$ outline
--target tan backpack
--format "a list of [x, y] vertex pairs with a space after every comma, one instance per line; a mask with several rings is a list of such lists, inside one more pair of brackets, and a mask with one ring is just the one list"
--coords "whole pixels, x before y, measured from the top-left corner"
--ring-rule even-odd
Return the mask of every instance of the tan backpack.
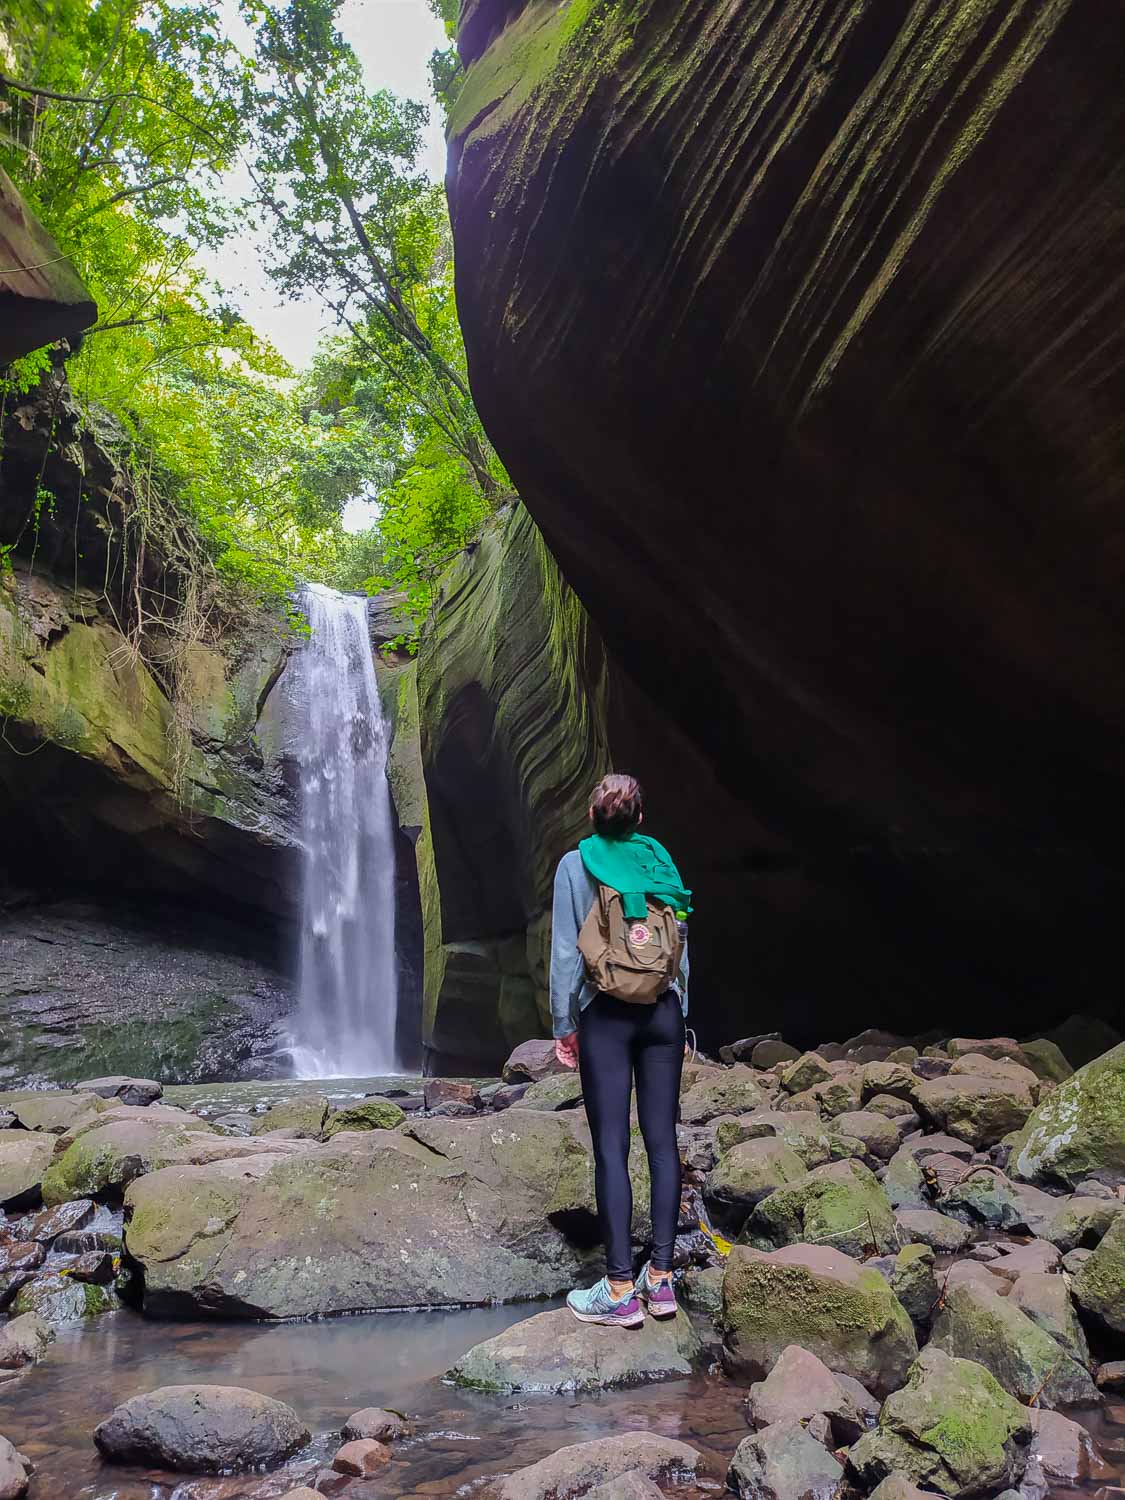
[[578, 947], [584, 959], [588, 975], [599, 991], [624, 1001], [645, 1004], [655, 1003], [669, 988], [678, 974], [683, 948], [674, 908], [663, 902], [648, 900], [645, 919], [626, 919], [621, 895], [603, 883], [579, 934]]

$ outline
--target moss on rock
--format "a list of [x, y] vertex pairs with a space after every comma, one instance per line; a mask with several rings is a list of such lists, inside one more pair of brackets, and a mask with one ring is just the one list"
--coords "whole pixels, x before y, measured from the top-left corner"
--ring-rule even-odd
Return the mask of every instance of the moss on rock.
[[1125, 1043], [1120, 1044], [1080, 1069], [1049, 1093], [1030, 1115], [1014, 1141], [1008, 1165], [1011, 1175], [1025, 1181], [1073, 1187], [1085, 1179], [1095, 1179], [1112, 1186], [1125, 1183]]

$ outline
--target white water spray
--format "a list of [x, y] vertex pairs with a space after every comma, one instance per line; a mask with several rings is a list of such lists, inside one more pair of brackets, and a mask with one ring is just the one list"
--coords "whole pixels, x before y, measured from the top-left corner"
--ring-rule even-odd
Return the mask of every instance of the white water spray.
[[386, 772], [387, 742], [363, 600], [309, 584], [301, 598], [312, 631], [297, 663], [303, 722], [300, 759], [303, 878], [298, 1005], [290, 1048], [297, 1076], [307, 1078], [384, 1075], [400, 1072], [395, 1043], [397, 995], [393, 821]]

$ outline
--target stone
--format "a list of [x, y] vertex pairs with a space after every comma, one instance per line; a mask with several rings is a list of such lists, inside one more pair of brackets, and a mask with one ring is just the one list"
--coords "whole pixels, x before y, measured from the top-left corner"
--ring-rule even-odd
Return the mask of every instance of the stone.
[[627, 1432], [565, 1447], [534, 1464], [515, 1471], [495, 1485], [497, 1500], [573, 1500], [626, 1474], [637, 1474], [658, 1483], [689, 1484], [700, 1474], [703, 1466], [702, 1455], [685, 1443], [646, 1430]]
[[1024, 1065], [1025, 1056], [1021, 1045], [1016, 1039], [1009, 1037], [975, 1038], [954, 1037], [946, 1042], [945, 1051], [955, 1060], [970, 1055], [980, 1055], [992, 1060], [1009, 1060]]
[[951, 1157], [967, 1165], [972, 1159], [974, 1152], [972, 1145], [942, 1132], [926, 1134], [906, 1144], [920, 1162], [934, 1156]]
[[882, 1187], [892, 1208], [896, 1211], [920, 1209], [932, 1210], [933, 1197], [918, 1159], [908, 1146], [903, 1146], [892, 1156], [882, 1180]]
[[1063, 1185], [1071, 1188], [1088, 1177], [1113, 1187], [1125, 1183], [1125, 1041], [1077, 1071], [1046, 1096], [1024, 1124], [1012, 1146], [1009, 1166], [1013, 1177], [1042, 1186]]
[[32, 211], [7, 174], [0, 169], [0, 248], [6, 269], [0, 349], [0, 362], [6, 363], [62, 338], [77, 344], [82, 331], [98, 320], [98, 309], [71, 262]]
[[828, 1081], [817, 1084], [804, 1092], [781, 1098], [777, 1108], [784, 1110], [814, 1110], [829, 1120], [843, 1113], [860, 1110], [860, 1098], [858, 1088], [846, 1077], [832, 1077]]
[[[413, 1119], [395, 1132], [342, 1133], [325, 1144], [289, 1143], [302, 1149], [266, 1156], [151, 1172], [132, 1182], [126, 1193], [126, 1248], [143, 1277], [143, 1307], [150, 1316], [182, 1316], [202, 1312], [239, 1317], [293, 1317], [385, 1308], [471, 1304], [554, 1296], [591, 1278], [598, 1235], [589, 1132], [581, 1112], [544, 1113], [515, 1109], [466, 1120]], [[637, 1131], [631, 1156], [635, 1206], [634, 1235], [642, 1242], [647, 1232], [648, 1182], [643, 1147]]]
[[1075, 1484], [1082, 1481], [1113, 1480], [1117, 1473], [1099, 1454], [1088, 1431], [1076, 1422], [1051, 1409], [1031, 1408], [1028, 1413], [1033, 1432], [1029, 1461], [1028, 1479], [1041, 1477], [1051, 1484]]
[[946, 1077], [919, 1084], [914, 1095], [918, 1111], [931, 1125], [971, 1144], [978, 1149], [995, 1144], [1005, 1135], [1023, 1125], [1035, 1105], [1030, 1088], [1019, 1077], [1012, 1080], [951, 1073]]
[[530, 1086], [527, 1082], [513, 1085], [504, 1085], [491, 1096], [490, 1102], [494, 1110], [498, 1111], [510, 1108], [519, 1104]]
[[306, 1486], [301, 1486], [287, 1492], [282, 1496], [280, 1500], [323, 1500], [323, 1493]]
[[731, 1068], [722, 1070], [706, 1070], [681, 1096], [680, 1117], [685, 1124], [702, 1124], [724, 1115], [744, 1115], [764, 1107], [768, 1100], [760, 1085], [760, 1077], [748, 1066], [737, 1064]]
[[[30, 1460], [15, 1448], [7, 1438], [0, 1435], [0, 1500], [20, 1500], [27, 1493], [30, 1480], [34, 1470]], [[4, 179], [0, 172], [0, 187]]]
[[1096, 1373], [1096, 1384], [1100, 1390], [1116, 1393], [1125, 1393], [1125, 1359], [1124, 1360], [1107, 1361], [1100, 1365]]
[[1077, 1069], [1101, 1056], [1123, 1040], [1121, 1032], [1100, 1018], [1083, 1014], [1070, 1017], [1047, 1034], [1048, 1038], [1057, 1044], [1069, 1063]]
[[586, 1500], [662, 1500], [663, 1493], [653, 1480], [640, 1473], [630, 1472], [607, 1481], [587, 1492]]
[[715, 1136], [720, 1153], [745, 1140], [776, 1137], [798, 1155], [808, 1170], [832, 1160], [832, 1143], [818, 1112], [812, 1111], [774, 1110], [760, 1109], [745, 1115], [715, 1120]]
[[882, 1276], [829, 1246], [795, 1244], [767, 1254], [736, 1245], [728, 1257], [723, 1284], [723, 1318], [726, 1331], [725, 1360], [732, 1371], [768, 1372], [787, 1346], [796, 1343], [817, 1356], [832, 1372], [850, 1375], [877, 1395], [900, 1386], [918, 1350], [912, 1321]]
[[366, 1439], [388, 1444], [413, 1434], [415, 1425], [407, 1418], [396, 1412], [381, 1408], [366, 1408], [352, 1414], [345, 1423], [342, 1430], [342, 1438], [347, 1442]]
[[[829, 1420], [834, 1447], [849, 1444], [866, 1431], [878, 1410], [878, 1404], [854, 1381], [833, 1374], [817, 1357], [794, 1343], [785, 1348], [765, 1379], [752, 1385], [747, 1400], [747, 1412], [751, 1427], [759, 1429], [782, 1423], [790, 1424], [806, 1422], [816, 1414], [823, 1414]], [[860, 1400], [854, 1393], [858, 1389]]]
[[1118, 1335], [1125, 1334], [1125, 1215], [1119, 1214], [1073, 1280], [1072, 1291], [1077, 1304], [1094, 1322]]
[[331, 1466], [334, 1471], [351, 1477], [366, 1478], [376, 1473], [390, 1461], [392, 1451], [381, 1442], [373, 1439], [357, 1439], [345, 1443], [334, 1455]]
[[901, 1209], [895, 1213], [895, 1222], [904, 1238], [910, 1243], [926, 1245], [943, 1254], [956, 1254], [968, 1246], [972, 1232], [964, 1223], [931, 1209]]
[[1013, 1182], [996, 1169], [982, 1168], [962, 1168], [958, 1180], [940, 1195], [939, 1203], [941, 1211], [970, 1223], [996, 1229], [1006, 1229], [1036, 1233], [1057, 1207], [1057, 1200], [1028, 1185]]
[[800, 1056], [797, 1049], [780, 1039], [766, 1038], [756, 1044], [748, 1060], [755, 1069], [766, 1070], [794, 1061]]
[[1026, 1272], [1048, 1272], [1058, 1270], [1060, 1263], [1060, 1254], [1054, 1245], [1045, 1240], [1034, 1239], [1028, 1243], [1011, 1246], [989, 1266], [994, 1274], [1013, 1282]]
[[91, 1093], [106, 1099], [116, 1099], [127, 1105], [143, 1107], [153, 1103], [163, 1096], [163, 1085], [155, 1080], [124, 1077], [120, 1074], [77, 1082], [75, 1086], [76, 1091]]
[[892, 1472], [878, 1484], [871, 1494], [868, 1500], [926, 1500], [926, 1493], [913, 1484], [904, 1474]]
[[10, 1130], [0, 1131], [0, 1208], [11, 1211], [31, 1207], [39, 1200], [42, 1180], [51, 1162], [55, 1144], [52, 1138], [22, 1130]]
[[829, 1081], [833, 1075], [828, 1063], [817, 1052], [809, 1052], [800, 1056], [782, 1070], [780, 1081], [786, 1092], [792, 1094], [803, 1093], [819, 1083]]
[[970, 1053], [957, 1058], [953, 1063], [948, 1076], [953, 1077], [965, 1075], [994, 1078], [1001, 1082], [1022, 1084], [1027, 1088], [1034, 1102], [1038, 1102], [1040, 1089], [1040, 1079], [1033, 1070], [1008, 1058], [992, 1059], [980, 1054]]
[[956, 1357], [975, 1360], [991, 1372], [1007, 1391], [1028, 1403], [1035, 1397], [1043, 1406], [1060, 1407], [1092, 1403], [1098, 1398], [1089, 1371], [1060, 1346], [1053, 1337], [1023, 1312], [1017, 1304], [980, 1284], [947, 1285], [941, 1309], [933, 1325], [930, 1345]]
[[520, 1109], [538, 1111], [554, 1111], [572, 1109], [582, 1104], [582, 1086], [580, 1076], [574, 1070], [556, 1075], [549, 1076], [530, 1085], [520, 1100]]
[[94, 1217], [95, 1205], [90, 1199], [78, 1199], [26, 1215], [3, 1226], [10, 1238], [39, 1241], [45, 1244], [50, 1244], [63, 1234], [80, 1229]]
[[724, 1273], [724, 1266], [713, 1266], [700, 1269], [691, 1269], [685, 1274], [679, 1289], [680, 1300], [691, 1311], [707, 1318], [717, 1327], [721, 1321], [722, 1305], [722, 1285]]
[[833, 1132], [861, 1141], [869, 1156], [888, 1162], [900, 1146], [900, 1131], [883, 1115], [866, 1109], [858, 1111], [846, 1111], [834, 1117], [832, 1123]]
[[798, 1243], [827, 1244], [856, 1258], [898, 1245], [888, 1197], [870, 1170], [856, 1160], [847, 1160], [820, 1167], [775, 1190], [755, 1207], [744, 1232], [749, 1241], [763, 1249]]
[[392, 1130], [402, 1123], [406, 1116], [403, 1110], [391, 1100], [375, 1096], [344, 1108], [330, 1111], [322, 1128], [322, 1135], [326, 1140], [343, 1131]]
[[424, 1080], [425, 1109], [431, 1110], [444, 1103], [453, 1101], [466, 1104], [476, 1108], [479, 1103], [479, 1094], [475, 1084], [450, 1078], [436, 1077]]
[[503, 1066], [501, 1076], [504, 1083], [537, 1082], [551, 1074], [564, 1072], [566, 1066], [557, 1059], [554, 1040], [533, 1039], [522, 1043], [512, 1051]]
[[843, 1465], [798, 1422], [780, 1422], [763, 1429], [742, 1440], [733, 1456], [727, 1478], [727, 1487], [745, 1500], [833, 1500], [843, 1474]]
[[777, 1188], [804, 1176], [807, 1170], [801, 1158], [781, 1140], [770, 1136], [742, 1141], [724, 1153], [703, 1185], [704, 1200], [715, 1224], [737, 1234], [757, 1203]]
[[1054, 1041], [1047, 1038], [1042, 1038], [1023, 1042], [1022, 1047], [1028, 1066], [1042, 1080], [1058, 1083], [1063, 1082], [1074, 1073], [1074, 1068]]
[[864, 1103], [865, 1110], [883, 1115], [887, 1119], [904, 1122], [899, 1128], [908, 1133], [919, 1128], [920, 1118], [907, 1100], [891, 1094], [881, 1093], [873, 1096]]
[[54, 1253], [62, 1255], [80, 1255], [95, 1251], [106, 1251], [113, 1255], [120, 1255], [122, 1248], [122, 1236], [112, 1231], [90, 1230], [81, 1230], [63, 1233], [55, 1239], [51, 1247]]
[[848, 1452], [847, 1472], [869, 1491], [893, 1473], [957, 1500], [990, 1493], [1021, 1481], [1033, 1435], [1028, 1414], [984, 1367], [970, 1360], [952, 1357], [930, 1344], [913, 1364], [905, 1388], [891, 1395], [884, 1404], [875, 1430], [862, 1437]]
[[750, 1063], [754, 1050], [761, 1041], [782, 1041], [780, 1032], [774, 1031], [742, 1038], [734, 1042], [720, 1047], [719, 1054], [721, 1061], [725, 1063], [743, 1062]]
[[992, 1273], [988, 1267], [973, 1260], [955, 1261], [944, 1275], [942, 1283], [942, 1299], [948, 1290], [963, 1284], [980, 1286], [999, 1295], [1006, 1295], [1010, 1285]]
[[916, 1324], [928, 1323], [938, 1303], [940, 1294], [934, 1267], [934, 1252], [928, 1245], [912, 1244], [904, 1247], [895, 1257], [890, 1282], [891, 1289]]
[[37, 1313], [29, 1312], [13, 1318], [0, 1327], [0, 1371], [14, 1371], [38, 1362], [55, 1337], [54, 1329]]
[[1067, 1283], [1063, 1276], [1043, 1271], [1029, 1271], [1016, 1278], [1007, 1299], [1054, 1339], [1078, 1364], [1089, 1367], [1089, 1351], [1087, 1341], [1073, 1303]]
[[1075, 1249], [1063, 1255], [1061, 1263], [1063, 1270], [1072, 1276], [1077, 1274], [1091, 1254], [1092, 1250], [1082, 1249]]
[[681, 1311], [674, 1319], [660, 1320], [650, 1317], [627, 1337], [598, 1326], [580, 1323], [566, 1308], [536, 1314], [469, 1350], [446, 1375], [455, 1384], [480, 1390], [506, 1392], [539, 1392], [586, 1391], [641, 1384], [690, 1374], [702, 1355], [702, 1344], [687, 1315]]
[[1125, 1206], [1121, 1201], [1115, 1198], [1089, 1197], [1076, 1195], [1059, 1203], [1058, 1211], [1043, 1224], [1040, 1233], [1063, 1253], [1078, 1248], [1093, 1249], [1102, 1239], [1113, 1221]]
[[0, 1283], [21, 1272], [35, 1271], [47, 1258], [45, 1245], [33, 1240], [9, 1240], [0, 1242]]
[[47, 1275], [35, 1278], [20, 1287], [12, 1307], [15, 1316], [31, 1313], [37, 1314], [50, 1325], [57, 1326], [75, 1322], [113, 1310], [117, 1304], [113, 1294], [103, 1287], [79, 1283], [59, 1275]]
[[75, 1263], [67, 1268], [67, 1275], [77, 1282], [104, 1286], [112, 1283], [115, 1276], [113, 1258], [107, 1253], [94, 1251], [79, 1256]]
[[278, 1101], [263, 1114], [257, 1117], [252, 1126], [251, 1135], [258, 1136], [283, 1130], [291, 1133], [290, 1138], [318, 1139], [323, 1131], [331, 1108], [329, 1100], [324, 1096], [298, 1096], [293, 1098]]
[[935, 1055], [925, 1054], [914, 1061], [911, 1065], [911, 1071], [916, 1077], [927, 1081], [946, 1076], [951, 1070], [953, 1060], [942, 1052]]
[[863, 1066], [861, 1077], [861, 1096], [865, 1106], [874, 1097], [883, 1095], [897, 1098], [912, 1108], [914, 1091], [918, 1085], [919, 1080], [912, 1070], [912, 1065], [888, 1061], [872, 1061]]
[[105, 1457], [119, 1463], [154, 1464], [177, 1471], [205, 1473], [246, 1472], [262, 1466], [275, 1466], [309, 1441], [310, 1432], [289, 1405], [244, 1388], [206, 1384], [167, 1385], [127, 1400], [94, 1429], [94, 1442]]

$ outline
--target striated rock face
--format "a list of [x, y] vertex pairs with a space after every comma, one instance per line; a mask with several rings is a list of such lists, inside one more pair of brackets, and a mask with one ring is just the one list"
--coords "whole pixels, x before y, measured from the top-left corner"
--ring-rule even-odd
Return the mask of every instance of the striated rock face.
[[[426, 626], [416, 674], [421, 761], [428, 801], [416, 846], [426, 945], [423, 1039], [435, 1067], [496, 1065], [516, 1044], [549, 1028], [547, 981], [549, 912], [555, 863], [582, 833], [590, 789], [609, 764], [606, 719], [607, 668], [600, 642], [589, 627], [583, 610], [563, 581], [527, 512], [519, 507], [501, 517], [444, 577], [440, 599]], [[396, 802], [409, 797], [409, 773], [391, 766]]]
[[0, 168], [0, 262], [4, 268], [0, 278], [0, 364], [12, 360], [57, 339], [74, 337], [97, 319], [97, 309], [70, 262], [60, 255], [58, 245], [36, 220], [5, 172]]
[[[724, 982], [721, 934], [736, 925], [740, 973], [753, 972], [755, 1031], [783, 1012], [795, 1041], [841, 1034], [861, 1014], [901, 1030], [937, 995], [946, 1025], [998, 1023], [1017, 993], [1025, 1027], [1048, 1026], [1067, 1008], [1107, 1009], [1102, 981], [1121, 902], [1125, 695], [1120, 679], [1125, 285], [1111, 273], [1125, 252], [1120, 21], [1112, 8], [1077, 2], [953, 5], [695, 0], [475, 0], [462, 6], [461, 50], [469, 73], [451, 120], [449, 180], [462, 317], [476, 402], [524, 500], [609, 649], [658, 711], [663, 730], [636, 744], [635, 770], [677, 792], [667, 764], [678, 736], [713, 769], [689, 787], [693, 823], [674, 849], [701, 896], [692, 944], [729, 1007], [743, 998]], [[517, 900], [490, 883], [498, 926], [522, 927]]]

